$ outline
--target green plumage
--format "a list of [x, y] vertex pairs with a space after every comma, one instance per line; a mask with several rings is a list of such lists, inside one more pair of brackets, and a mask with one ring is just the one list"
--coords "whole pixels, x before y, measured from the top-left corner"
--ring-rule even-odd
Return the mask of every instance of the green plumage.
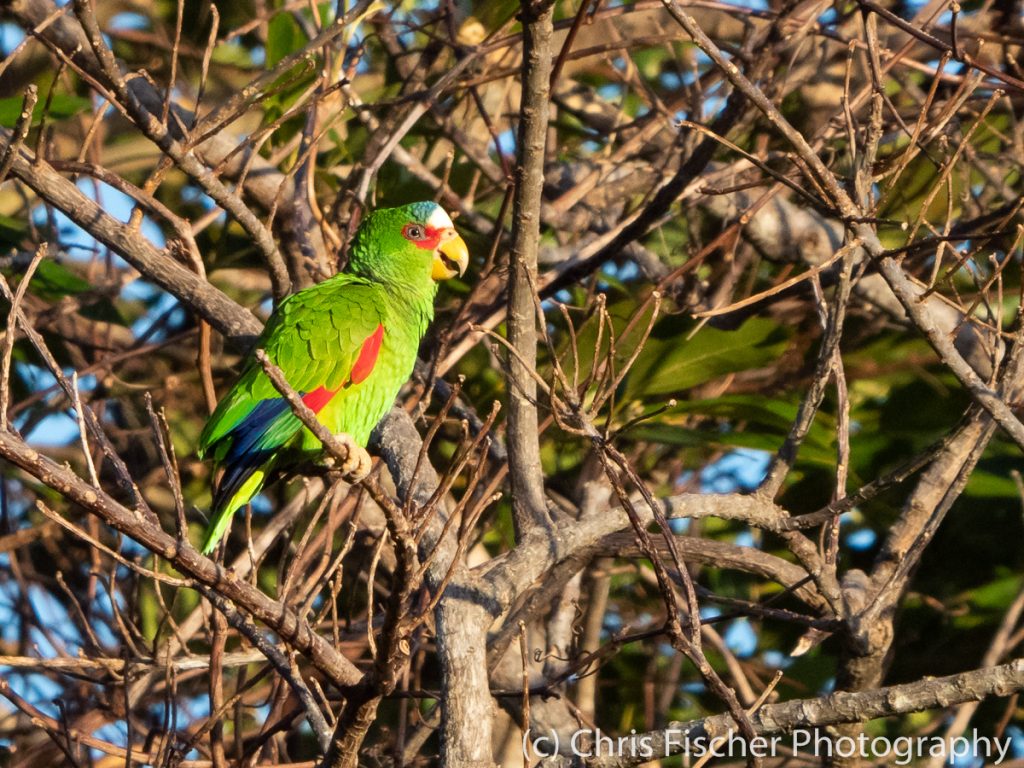
[[[384, 286], [344, 273], [286, 298], [269, 320], [256, 346], [265, 350], [269, 359], [284, 372], [290, 386], [298, 392], [310, 392], [322, 386], [335, 390], [347, 379], [363, 342], [382, 324], [393, 329], [405, 322], [401, 316], [395, 318]], [[254, 357], [250, 357], [242, 376], [229, 393], [221, 400], [202, 433], [199, 446], [200, 456], [215, 445], [214, 459], [219, 459], [231, 442], [224, 439], [260, 400], [279, 398], [279, 394]], [[332, 431], [343, 431], [340, 426], [327, 424]], [[358, 390], [349, 388], [344, 395], [353, 396]], [[347, 427], [352, 431], [356, 425], [350, 421]], [[370, 432], [376, 421], [363, 431]], [[394, 371], [396, 379], [402, 371]], [[306, 429], [305, 434], [316, 440]]]
[[[452, 228], [447, 215], [433, 203], [419, 203], [399, 208], [378, 210], [365, 219], [353, 242], [347, 271], [286, 298], [275, 310], [257, 344], [282, 371], [288, 381], [332, 433], [348, 433], [358, 445], [365, 446], [372, 430], [391, 406], [399, 390], [412, 372], [420, 340], [433, 316], [437, 254], [455, 244], [461, 248], [460, 271], [465, 265], [465, 247]], [[209, 554], [223, 535], [234, 513], [257, 495], [269, 477], [299, 463], [317, 458], [323, 450], [319, 440], [299, 422], [251, 354], [238, 381], [220, 402], [203, 430], [198, 447], [200, 457], [209, 456], [225, 471], [214, 494], [211, 521], [202, 547]], [[415, 234], [441, 232], [435, 248], [430, 238], [416, 239]]]

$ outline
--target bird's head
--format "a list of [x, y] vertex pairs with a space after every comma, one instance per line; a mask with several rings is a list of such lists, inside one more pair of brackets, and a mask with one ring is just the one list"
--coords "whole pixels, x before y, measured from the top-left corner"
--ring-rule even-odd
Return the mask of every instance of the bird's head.
[[466, 244], [456, 231], [449, 215], [437, 203], [424, 201], [393, 208], [376, 209], [362, 221], [353, 243], [349, 267], [352, 272], [380, 280], [415, 285], [423, 285], [465, 274], [469, 258]]

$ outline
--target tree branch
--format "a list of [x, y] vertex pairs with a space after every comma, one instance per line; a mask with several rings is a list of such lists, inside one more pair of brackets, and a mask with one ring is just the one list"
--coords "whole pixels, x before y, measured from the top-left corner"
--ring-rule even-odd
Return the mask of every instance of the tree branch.
[[537, 258], [539, 246], [552, 56], [551, 40], [554, 3], [548, 0], [537, 3], [523, 0], [521, 7], [524, 31], [522, 77], [524, 83], [517, 140], [517, 160], [509, 270], [508, 339], [517, 354], [509, 356], [507, 382], [509, 404], [507, 441], [514, 521], [520, 539], [529, 527], [548, 523], [539, 443], [539, 434], [536, 401], [538, 389], [531, 373], [536, 369], [537, 333]]
[[[82, 193], [76, 185], [60, 174], [47, 162], [22, 146], [14, 155], [11, 173], [42, 198], [62, 212], [100, 242], [114, 250], [146, 277], [193, 309], [221, 333], [238, 346], [248, 346], [260, 332], [261, 324], [253, 315], [194, 272], [173, 260], [167, 251], [158, 250], [137, 230], [111, 217], [99, 204]], [[0, 142], [11, 141], [9, 130], [0, 127]]]
[[187, 543], [183, 543], [158, 528], [140, 514], [123, 506], [100, 489], [94, 488], [66, 467], [53, 462], [10, 433], [0, 432], [0, 456], [22, 469], [69, 500], [80, 505], [112, 527], [165, 559], [179, 571], [215, 591], [265, 624], [291, 645], [309, 658], [312, 664], [337, 686], [353, 685], [363, 678], [361, 672], [290, 609], [273, 600], [252, 585], [239, 579], [233, 571], [224, 569], [201, 555]]
[[[904, 714], [973, 701], [979, 701], [990, 696], [1007, 696], [1024, 688], [1024, 659], [1018, 659], [1006, 665], [981, 669], [940, 678], [926, 678], [919, 681], [859, 693], [839, 692], [816, 699], [803, 699], [764, 706], [751, 716], [756, 735], [788, 733], [798, 729], [820, 727], [845, 723], [858, 723], [878, 718]], [[691, 742], [702, 737], [709, 739], [730, 734], [737, 735], [735, 722], [726, 714], [700, 720], [668, 723], [665, 729], [637, 735], [629, 743], [640, 744], [637, 740], [647, 737], [656, 757], [680, 753], [680, 749], [666, 747], [666, 734], [673, 734], [678, 741], [686, 734]], [[629, 746], [627, 742], [620, 751], [620, 756], [588, 759], [584, 764], [590, 768], [632, 768], [651, 758], [629, 757]], [[561, 757], [542, 763], [548, 768], [569, 765]]]

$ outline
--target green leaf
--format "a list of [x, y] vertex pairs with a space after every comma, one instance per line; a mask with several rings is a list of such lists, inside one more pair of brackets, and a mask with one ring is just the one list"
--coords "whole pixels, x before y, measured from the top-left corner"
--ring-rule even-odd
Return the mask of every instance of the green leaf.
[[754, 395], [737, 394], [702, 400], [685, 401], [679, 403], [667, 412], [668, 415], [681, 414], [698, 414], [727, 419], [731, 421], [752, 421], [787, 432], [798, 410], [798, 403], [791, 401]]
[[[628, 438], [687, 448], [749, 448], [773, 453], [779, 449], [786, 437], [782, 434], [773, 434], [768, 431], [726, 431], [718, 432], [706, 429], [696, 429], [664, 423], [651, 423], [631, 429], [627, 434]], [[834, 448], [825, 448], [816, 442], [809, 441], [801, 445], [799, 455], [800, 461], [828, 468], [835, 467], [836, 456]]]
[[[799, 401], [752, 395], [737, 394], [704, 400], [683, 401], [665, 413], [665, 420], [670, 421], [672, 416], [678, 414], [698, 414], [718, 418], [733, 423], [754, 424], [765, 427], [781, 436], [787, 435], [799, 409]], [[823, 450], [833, 451], [836, 424], [834, 417], [819, 409], [803, 444], [815, 445]]]
[[0, 214], [0, 243], [12, 246], [17, 246], [24, 238], [28, 230], [28, 228], [24, 220], [19, 219]]
[[659, 47], [652, 47], [650, 48], [641, 48], [631, 53], [631, 58], [643, 77], [649, 80], [654, 80], [661, 74], [663, 65], [669, 58], [669, 53], [666, 49]]
[[977, 609], [1003, 611], [1014, 599], [1021, 589], [1021, 576], [1012, 574], [997, 579], [985, 585], [976, 588], [964, 595], [973, 605]]
[[991, 499], [998, 498], [1011, 498], [1018, 494], [1016, 483], [1008, 474], [991, 472], [980, 466], [971, 474], [966, 487], [964, 493], [971, 496]]
[[[58, 121], [66, 119], [88, 109], [91, 103], [87, 98], [64, 94], [54, 94], [46, 112], [48, 121]], [[0, 126], [13, 129], [22, 111], [23, 105], [23, 96], [0, 98]], [[46, 108], [45, 99], [40, 98], [33, 111], [32, 126], [38, 125]]]
[[55, 301], [67, 295], [84, 293], [92, 288], [91, 284], [54, 260], [44, 259], [39, 264], [31, 284], [31, 292], [35, 295], [48, 301]]
[[289, 13], [281, 12], [274, 16], [269, 23], [266, 48], [267, 56], [267, 68], [271, 69], [287, 56], [301, 48], [308, 41], [295, 20]]
[[634, 397], [666, 394], [681, 391], [729, 373], [760, 367], [777, 359], [785, 350], [789, 337], [788, 330], [773, 321], [762, 318], [750, 318], [739, 329], [727, 331], [704, 327], [690, 340], [677, 331], [665, 338], [651, 338], [630, 375], [627, 384], [627, 395]]
[[250, 51], [240, 44], [234, 43], [223, 43], [216, 46], [212, 52], [211, 61], [215, 64], [234, 66], [241, 68], [248, 68], [253, 66], [253, 59]]

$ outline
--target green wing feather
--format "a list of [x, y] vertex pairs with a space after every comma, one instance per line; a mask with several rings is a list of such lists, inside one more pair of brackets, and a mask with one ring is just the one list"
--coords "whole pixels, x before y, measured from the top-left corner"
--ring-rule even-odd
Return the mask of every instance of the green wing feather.
[[[387, 325], [387, 305], [383, 286], [361, 278], [342, 274], [295, 294], [284, 300], [270, 318], [256, 346], [265, 350], [269, 359], [281, 369], [292, 388], [300, 392], [312, 391], [321, 386], [334, 390], [347, 381], [363, 343], [381, 324]], [[213, 448], [213, 457], [219, 459], [227, 447], [223, 441], [260, 401], [280, 396], [254, 356], [250, 355], [242, 375], [230, 392], [223, 397], [207, 423], [199, 440], [198, 452], [201, 459]]]

